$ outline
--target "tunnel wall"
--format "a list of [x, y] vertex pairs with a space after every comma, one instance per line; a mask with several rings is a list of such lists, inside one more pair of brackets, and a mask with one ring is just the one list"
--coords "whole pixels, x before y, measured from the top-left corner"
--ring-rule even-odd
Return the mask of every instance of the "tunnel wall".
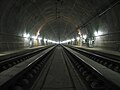
[[[117, 5], [104, 14], [103, 15], [96, 18], [87, 25], [87, 27], [86, 27], [90, 35], [88, 36], [94, 37], [95, 41], [95, 42], [94, 46], [100, 48], [104, 48], [113, 50], [120, 51], [120, 14], [119, 9], [120, 11], [120, 5]], [[98, 36], [94, 36], [94, 32], [96, 31], [100, 31], [101, 33], [102, 34]]]
[[20, 36], [11, 35], [3, 33], [0, 33], [0, 52], [7, 51], [15, 50], [24, 48], [25, 46], [26, 48], [26, 45], [24, 41], [24, 38], [18, 37]]
[[21, 15], [24, 14], [20, 12], [20, 8], [16, 5], [19, 5], [19, 2], [18, 4], [16, 0], [16, 2], [13, 0], [3, 0], [0, 4], [0, 52], [7, 51], [15, 50], [20, 49], [27, 47], [28, 47], [28, 40], [26, 40], [23, 36], [25, 29], [26, 28], [22, 27], [22, 23], [24, 27], [24, 23], [22, 22], [24, 17], [24, 16]]

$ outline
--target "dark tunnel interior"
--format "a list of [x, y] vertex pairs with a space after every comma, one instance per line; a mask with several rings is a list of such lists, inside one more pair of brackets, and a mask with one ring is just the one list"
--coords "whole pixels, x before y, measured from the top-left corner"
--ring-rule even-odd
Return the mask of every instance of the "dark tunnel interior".
[[120, 0], [0, 0], [0, 90], [120, 90]]
[[58, 44], [64, 44], [77, 45], [89, 47], [96, 47], [104, 49], [108, 49], [118, 51], [120, 51], [120, 0], [0, 0], [0, 52], [12, 50], [20, 49], [28, 47], [32, 47], [41, 45]]

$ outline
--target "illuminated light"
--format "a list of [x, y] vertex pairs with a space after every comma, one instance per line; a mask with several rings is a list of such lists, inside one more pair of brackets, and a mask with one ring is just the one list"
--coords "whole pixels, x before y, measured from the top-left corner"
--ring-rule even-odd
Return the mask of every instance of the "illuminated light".
[[75, 38], [78, 40], [80, 40], [80, 37]]
[[43, 39], [39, 37], [38, 39], [39, 41]]
[[49, 40], [45, 39], [46, 42], [46, 40], [50, 43], [59, 44], [59, 42], [51, 40]]
[[35, 41], [37, 38], [36, 36], [32, 36], [32, 37]]
[[83, 35], [83, 38], [86, 39], [87, 37], [87, 35]]
[[[61, 41], [60, 44], [69, 43], [67, 42], [75, 41], [74, 37], [73, 39], [69, 39], [64, 41]], [[80, 37], [77, 38], [80, 39]]]
[[24, 38], [25, 42], [26, 41], [30, 40], [28, 38]]
[[75, 41], [74, 37], [73, 39], [65, 40], [66, 41], [61, 41], [60, 44], [69, 43], [67, 42]]
[[63, 44], [63, 41], [61, 41], [60, 44]]
[[53, 41], [52, 42], [52, 43], [59, 44], [59, 42]]
[[80, 31], [78, 34], [81, 35]]
[[73, 39], [70, 40], [75, 41], [74, 37]]
[[52, 40], [48, 40], [48, 42], [52, 42]]
[[67, 40], [64, 42], [70, 42], [72, 40]]
[[66, 41], [62, 41], [62, 42], [59, 43], [61, 44], [68, 43]]
[[27, 33], [23, 34], [23, 37], [28, 38], [30, 37], [30, 34], [25, 34]]
[[81, 34], [80, 29], [79, 28], [78, 33], [80, 36]]
[[102, 32], [100, 31], [98, 31], [98, 35], [102, 35]]
[[56, 42], [58, 44], [61, 42]]
[[44, 42], [48, 41], [46, 40], [48, 39], [44, 39]]
[[96, 36], [98, 36], [98, 32], [95, 31], [94, 34]]
[[71, 40], [64, 40], [66, 41], [61, 41], [60, 44], [71, 42]]
[[97, 36], [102, 35], [102, 32], [100, 31], [96, 32], [94, 32], [94, 35]]

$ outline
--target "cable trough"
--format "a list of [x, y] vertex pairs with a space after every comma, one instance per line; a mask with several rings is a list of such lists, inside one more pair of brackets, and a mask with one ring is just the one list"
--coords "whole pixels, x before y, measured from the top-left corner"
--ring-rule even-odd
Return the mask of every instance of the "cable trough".
[[84, 49], [79, 49], [72, 47], [69, 46], [70, 48], [74, 50], [87, 57], [91, 59], [89, 60], [92, 60], [110, 69], [116, 72], [120, 73], [120, 61], [119, 60], [115, 58], [114, 60], [114, 58], [110, 58], [110, 57], [103, 55], [105, 56], [103, 56], [99, 54], [94, 53], [89, 51], [87, 51]]
[[90, 89], [91, 90], [119, 90], [120, 88], [120, 77], [119, 73], [117, 73], [109, 69], [104, 66], [99, 64], [94, 61], [93, 61], [86, 57], [73, 50], [69, 48], [64, 46], [64, 48], [67, 50], [65, 50], [67, 54], [71, 59], [70, 59], [72, 63], [76, 69], [79, 74], [79, 75], [83, 80], [83, 81]]
[[18, 64], [13, 67], [11, 67], [11, 68], [0, 73], [0, 90], [29, 90], [30, 86], [31, 88], [32, 82], [33, 84], [35, 80], [38, 76], [41, 71], [41, 70], [44, 66], [51, 53], [50, 53], [53, 49], [55, 47], [50, 47], [52, 48], [48, 48], [48, 49], [43, 51], [39, 54], [38, 54], [35, 56], [31, 58], [30, 58], [27, 60]]

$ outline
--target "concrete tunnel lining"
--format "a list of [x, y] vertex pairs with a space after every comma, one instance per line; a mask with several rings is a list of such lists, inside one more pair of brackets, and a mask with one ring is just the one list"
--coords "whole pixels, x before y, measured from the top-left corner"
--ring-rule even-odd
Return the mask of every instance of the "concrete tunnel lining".
[[[107, 12], [103, 13], [100, 17], [96, 17], [96, 18], [89, 22], [89, 21], [102, 11], [104, 11], [108, 7], [115, 4], [117, 2], [119, 2], [119, 0], [96, 0], [98, 1], [93, 0], [89, 1], [89, 0], [61, 0], [22, 0], [15, 0], [17, 1], [11, 0], [1, 0], [0, 7], [0, 12], [1, 10], [0, 17], [0, 46], [4, 48], [0, 48], [1, 51], [13, 49], [28, 47], [28, 44], [25, 44], [24, 38], [23, 35], [25, 33], [29, 33], [34, 35], [38, 32], [39, 28], [43, 25], [46, 27], [41, 30], [44, 36], [42, 37], [47, 37], [49, 34], [52, 40], [53, 39], [60, 38], [56, 36], [55, 33], [59, 32], [64, 35], [60, 35], [62, 39], [61, 40], [69, 39], [70, 38], [74, 38], [78, 36], [77, 33], [79, 32], [75, 29], [79, 27], [80, 27], [81, 32], [88, 35], [88, 37], [92, 38], [94, 33], [94, 31], [99, 31], [103, 32], [101, 36], [100, 35], [101, 39], [94, 37], [95, 39], [95, 47], [106, 48], [108, 48], [114, 50], [119, 50], [120, 48], [120, 39], [119, 37], [120, 33], [119, 29], [120, 29], [119, 25], [120, 19], [120, 14], [119, 10], [120, 6], [119, 3], [113, 7]], [[62, 26], [64, 27], [60, 27], [58, 23], [57, 25], [56, 22], [61, 22], [59, 23], [66, 24], [68, 25], [66, 26], [71, 26], [71, 23], [77, 26], [70, 29], [69, 28], [70, 32], [66, 33], [62, 33], [65, 29], [65, 25]], [[59, 12], [60, 12], [60, 16], [61, 17], [55, 15], [59, 13], [57, 12], [56, 14], [56, 7]], [[52, 29], [54, 24], [56, 27], [56, 29]], [[57, 27], [62, 29], [57, 29]], [[57, 2], [57, 7], [56, 5]], [[67, 37], [62, 37], [65, 36]]]

